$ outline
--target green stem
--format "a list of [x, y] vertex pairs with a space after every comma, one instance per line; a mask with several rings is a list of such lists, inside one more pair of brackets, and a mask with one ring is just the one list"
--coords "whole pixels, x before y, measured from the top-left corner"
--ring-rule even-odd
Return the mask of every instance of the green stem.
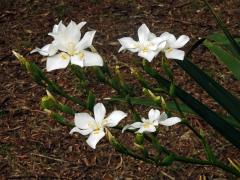
[[240, 176], [240, 172], [237, 171], [237, 170], [222, 163], [217, 161], [215, 162], [211, 162], [209, 161], [196, 159], [183, 157], [181, 156], [175, 156], [175, 161], [177, 161], [181, 162], [194, 164], [205, 165], [209, 165], [217, 167], [223, 170], [233, 174], [237, 176], [237, 177]]

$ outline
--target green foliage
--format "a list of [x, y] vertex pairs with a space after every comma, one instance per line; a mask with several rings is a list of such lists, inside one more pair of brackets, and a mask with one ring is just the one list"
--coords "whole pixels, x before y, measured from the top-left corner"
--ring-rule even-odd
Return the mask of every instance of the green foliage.
[[[219, 132], [227, 139], [233, 144], [237, 147], [240, 148], [240, 132], [233, 127], [217, 114], [205, 105], [200, 102], [193, 97], [189, 94], [180, 88], [180, 87], [176, 86], [175, 89], [175, 95], [179, 98], [185, 103], [215, 129]], [[164, 86], [170, 88], [171, 83], [167, 80], [162, 77], [158, 72], [151, 68], [149, 64], [145, 61], [144, 60], [143, 67], [146, 73], [147, 73], [152, 77], [157, 80], [160, 86]], [[185, 62], [189, 63], [189, 61], [184, 61], [180, 63], [185, 63]], [[205, 81], [206, 85], [209, 81]]]
[[221, 19], [222, 18], [219, 18], [217, 14], [216, 14], [211, 6], [208, 2], [209, 1], [205, 0], [204, 1], [206, 5], [209, 9], [212, 14], [216, 20], [218, 25], [222, 30], [224, 33], [226, 37], [230, 43], [234, 52], [240, 57], [240, 46], [236, 41], [228, 30], [225, 26]]
[[227, 51], [221, 47], [211, 42], [207, 41], [206, 40], [204, 44], [219, 60], [227, 66], [229, 70], [233, 73], [236, 78], [236, 79], [240, 80], [240, 70], [239, 72], [240, 65], [240, 61], [232, 55]]
[[233, 96], [230, 92], [225, 89], [220, 85], [213, 79], [206, 74], [200, 69], [186, 58], [185, 59], [184, 61], [176, 61], [198, 84], [211, 96], [221, 105], [238, 121], [240, 122], [239, 115], [240, 109], [240, 103], [239, 99]]
[[90, 109], [88, 110], [93, 111], [93, 108], [95, 104], [95, 98], [94, 94], [90, 91], [89, 91], [87, 99], [87, 109]]

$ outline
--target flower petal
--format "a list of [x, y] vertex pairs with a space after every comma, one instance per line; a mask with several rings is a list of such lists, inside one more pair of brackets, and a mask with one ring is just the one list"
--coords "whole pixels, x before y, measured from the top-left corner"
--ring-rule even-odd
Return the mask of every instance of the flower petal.
[[110, 127], [115, 127], [121, 120], [127, 116], [127, 114], [122, 111], [114, 111], [106, 118], [107, 122], [107, 126]]
[[166, 38], [162, 37], [155, 37], [157, 38], [153, 38], [150, 42], [155, 45], [157, 46], [161, 43], [165, 42], [166, 44]]
[[70, 132], [70, 134], [72, 134], [76, 132], [80, 133], [82, 135], [87, 135], [91, 133], [92, 132], [94, 131], [91, 129], [92, 128], [82, 130], [77, 127], [74, 127]]
[[71, 129], [70, 134], [72, 134], [76, 132], [80, 133], [80, 129], [76, 127], [75, 127]]
[[162, 40], [166, 40], [167, 41], [167, 45], [171, 47], [173, 43], [174, 44], [176, 41], [176, 37], [172, 34], [168, 32], [165, 32], [161, 34], [160, 37]]
[[164, 112], [162, 113], [161, 113], [159, 121], [163, 121], [167, 119], [168, 117], [166, 113]]
[[98, 124], [102, 124], [102, 122], [105, 116], [106, 112], [106, 110], [103, 104], [101, 103], [97, 103], [94, 107], [94, 114], [95, 120]]
[[147, 24], [143, 24], [139, 27], [138, 32], [138, 37], [140, 42], [144, 42], [149, 40], [148, 39], [150, 35], [150, 31], [146, 25]]
[[36, 48], [29, 53], [33, 53], [37, 52], [42, 55], [45, 56], [52, 56], [56, 54], [57, 53], [57, 49], [51, 44], [48, 44], [46, 45], [40, 49], [41, 48]]
[[154, 120], [159, 120], [160, 118], [160, 111], [156, 109], [151, 109], [148, 114], [148, 117], [151, 122], [156, 121]]
[[153, 124], [149, 124], [146, 126], [143, 124], [139, 130], [135, 132], [137, 133], [150, 132], [155, 132], [156, 130], [155, 126]]
[[103, 66], [103, 60], [101, 56], [97, 53], [93, 53], [93, 52], [83, 50], [81, 51], [84, 55], [83, 67], [84, 66], [86, 67], [91, 66]]
[[76, 54], [78, 55], [71, 56], [71, 64], [73, 64], [77, 65], [81, 67], [84, 67], [84, 60], [80, 54]]
[[97, 131], [93, 131], [88, 138], [87, 141], [86, 141], [89, 146], [94, 149], [96, 148], [96, 144], [104, 137], [105, 133], [103, 130], [99, 130]]
[[156, 55], [157, 55], [157, 51], [151, 51], [143, 52], [145, 51], [140, 51], [138, 54], [138, 56], [142, 57], [150, 62], [151, 62]]
[[87, 32], [86, 32], [82, 39], [80, 41], [77, 45], [76, 48], [78, 51], [83, 50], [91, 46], [92, 44], [93, 39], [96, 32], [97, 31], [89, 31]]
[[46, 68], [48, 72], [53, 70], [66, 68], [68, 65], [70, 61], [70, 56], [65, 53], [60, 53], [58, 54], [47, 58], [47, 63]]
[[172, 117], [165, 120], [161, 121], [159, 121], [159, 124], [166, 126], [171, 126], [176, 124], [182, 121], [181, 120], [181, 119], [177, 117]]
[[150, 32], [148, 38], [149, 41], [153, 40], [155, 37], [156, 39], [156, 35], [155, 34]]
[[172, 50], [167, 50], [166, 49], [165, 54], [168, 59], [172, 59], [183, 60], [185, 55], [185, 52], [181, 50], [175, 49], [170, 49]]
[[54, 25], [52, 32], [51, 32], [47, 34], [53, 37], [55, 37], [57, 34], [66, 30], [66, 27], [62, 22], [61, 20], [59, 23], [60, 24]]
[[147, 119], [143, 117], [141, 117], [141, 121], [145, 123], [149, 122], [149, 119]]
[[79, 130], [79, 133], [83, 135], [87, 135], [93, 132], [93, 130], [94, 129], [91, 128], [87, 129]]
[[79, 29], [77, 25], [74, 21], [71, 21], [68, 25], [66, 29], [65, 36], [67, 36], [67, 38], [69, 42], [73, 42], [77, 43], [80, 39], [81, 34]]
[[132, 124], [129, 124], [123, 127], [122, 132], [122, 134], [125, 130], [130, 129], [131, 130], [136, 129], [141, 127], [143, 123], [141, 122], [136, 122]]
[[185, 35], [181, 35], [183, 36], [180, 36], [174, 44], [173, 43], [171, 47], [173, 48], [177, 48], [175, 49], [180, 48], [181, 48], [191, 39], [187, 36]]
[[88, 22], [82, 21], [84, 22], [79, 22], [81, 23], [77, 24], [77, 26], [80, 32], [81, 28]]
[[165, 41], [163, 42], [161, 42], [158, 46], [158, 50], [159, 52], [166, 48], [167, 42]]
[[91, 128], [93, 129], [95, 128], [91, 126], [94, 126], [96, 124], [95, 121], [92, 116], [91, 116], [87, 113], [76, 113], [74, 119], [75, 126], [79, 128], [80, 129], [87, 129]]
[[172, 34], [168, 32], [165, 32], [161, 34], [160, 39], [161, 37], [163, 41], [164, 40], [168, 42], [169, 45], [170, 43], [170, 45], [174, 43], [175, 43], [176, 39], [176, 37]]
[[130, 37], [125, 37], [118, 39], [118, 40], [122, 46], [119, 50], [118, 52], [120, 52], [125, 49], [127, 49], [133, 52], [133, 51], [136, 52], [137, 52], [136, 46], [137, 42]]

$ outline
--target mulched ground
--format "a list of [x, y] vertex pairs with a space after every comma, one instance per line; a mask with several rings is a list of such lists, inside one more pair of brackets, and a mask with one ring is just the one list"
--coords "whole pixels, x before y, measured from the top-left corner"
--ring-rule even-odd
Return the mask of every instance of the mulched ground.
[[[119, 45], [116, 40], [124, 36], [136, 36], [137, 29], [142, 23], [146, 23], [152, 32], [158, 35], [164, 31], [168, 31], [177, 35], [186, 34], [192, 38], [189, 45], [199, 38], [217, 30], [216, 23], [201, 1], [168, 0], [138, 1], [84, 0], [80, 1], [76, 0], [62, 1], [51, 0], [43, 1], [39, 0], [15, 1], [2, 0], [0, 10], [0, 120], [0, 179], [52, 179], [56, 178], [65, 179], [195, 179], [203, 177], [210, 179], [217, 178], [232, 179], [230, 175], [217, 168], [176, 163], [167, 168], [155, 167], [122, 155], [114, 151], [105, 139], [101, 141], [95, 151], [87, 146], [83, 137], [76, 135], [69, 135], [69, 129], [58, 125], [49, 118], [40, 107], [39, 103], [40, 99], [45, 93], [44, 89], [35, 84], [12, 55], [11, 50], [17, 51], [44, 68], [45, 62], [40, 55], [28, 55], [35, 46], [41, 47], [51, 40], [47, 35], [53, 25], [62, 20], [67, 23], [71, 20], [78, 22], [87, 20], [88, 23], [84, 30], [96, 29], [97, 33], [93, 44], [112, 67], [121, 62], [129, 63], [134, 56], [127, 53], [118, 54]], [[235, 95], [240, 96], [240, 83], [235, 80], [231, 73], [210, 54], [205, 48], [201, 47], [193, 55], [193, 61]], [[195, 155], [204, 159], [203, 149], [194, 136], [187, 129], [178, 125], [169, 129], [164, 129], [160, 137], [161, 141], [171, 149], [185, 155]], [[197, 128], [203, 128], [208, 132], [209, 140], [219, 158], [227, 162], [227, 158], [234, 158], [240, 160], [239, 151], [227, 142], [215, 132], [201, 119], [189, 117], [189, 121]], [[240, 34], [240, 5], [239, 0], [212, 0], [210, 2], [234, 35]], [[224, 111], [176, 65], [171, 62], [178, 83], [195, 97], [207, 104], [215, 111]], [[77, 94], [76, 86], [72, 86], [71, 81], [75, 81], [69, 71], [58, 70], [47, 75], [61, 84], [67, 91]], [[99, 99], [108, 96], [111, 90], [93, 80], [89, 86], [96, 90], [96, 94]], [[134, 78], [129, 75], [129, 71], [123, 68], [125, 78], [135, 84]], [[114, 131], [114, 134], [118, 135], [125, 141], [131, 143], [129, 135], [124, 135]], [[140, 107], [145, 117], [148, 110]]]

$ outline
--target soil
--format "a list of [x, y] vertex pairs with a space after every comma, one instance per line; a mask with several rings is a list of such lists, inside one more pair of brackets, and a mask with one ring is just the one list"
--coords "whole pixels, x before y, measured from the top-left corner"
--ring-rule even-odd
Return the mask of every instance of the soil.
[[[53, 26], [61, 20], [67, 25], [71, 20], [76, 22], [87, 21], [84, 31], [95, 29], [97, 32], [93, 44], [113, 70], [116, 65], [120, 65], [123, 71], [123, 76], [131, 84], [136, 86], [139, 93], [141, 89], [126, 67], [122, 66], [123, 63], [130, 63], [136, 56], [129, 53], [118, 53], [119, 45], [116, 39], [126, 36], [136, 37], [136, 32], [141, 23], [146, 23], [150, 30], [158, 35], [165, 31], [171, 32], [178, 36], [184, 33], [192, 38], [186, 49], [199, 38], [219, 30], [212, 16], [200, 0], [189, 1], [181, 0], [156, 0], [150, 1], [138, 0], [114, 0], [58, 0], [28, 0], [24, 1], [2, 0], [0, 10], [0, 155], [0, 179], [137, 179], [231, 179], [233, 176], [217, 168], [206, 166], [176, 163], [168, 167], [156, 167], [123, 155], [115, 151], [106, 139], [101, 140], [96, 150], [91, 149], [85, 142], [85, 137], [78, 135], [69, 135], [70, 128], [61, 126], [48, 117], [39, 104], [41, 97], [46, 94], [44, 89], [38, 86], [24, 70], [12, 54], [12, 50], [19, 52], [44, 69], [46, 60], [39, 55], [29, 53], [34, 47], [41, 47], [51, 41], [51, 37], [46, 34], [51, 31]], [[160, 141], [170, 149], [183, 155], [194, 156], [205, 158], [202, 146], [190, 131], [179, 125], [164, 130], [159, 137]], [[240, 94], [240, 84], [227, 69], [224, 65], [220, 63], [203, 47], [199, 47], [192, 55], [193, 62], [210, 75], [239, 98]], [[207, 133], [208, 140], [213, 147], [215, 152], [220, 159], [227, 163], [227, 158], [235, 159], [240, 161], [240, 152], [216, 132], [200, 118], [189, 117], [189, 121], [198, 129], [204, 129]], [[210, 0], [211, 4], [233, 34], [240, 35], [240, 0]], [[193, 80], [171, 60], [171, 65], [173, 69], [175, 78], [180, 86], [214, 110], [220, 112], [224, 112], [215, 101], [210, 98]], [[58, 70], [47, 74], [50, 78], [58, 82], [68, 92], [82, 97], [83, 93], [79, 92], [74, 79], [69, 70]], [[93, 77], [89, 85], [96, 93], [99, 102], [104, 98], [115, 92], [98, 82]], [[114, 129], [113, 134], [126, 143], [133, 144], [133, 136], [128, 134], [122, 134]], [[147, 116], [149, 108], [139, 107], [143, 116]], [[112, 108], [108, 103], [107, 107], [110, 111]], [[70, 103], [64, 99], [60, 99], [65, 103]], [[153, 64], [158, 65], [156, 58]]]

